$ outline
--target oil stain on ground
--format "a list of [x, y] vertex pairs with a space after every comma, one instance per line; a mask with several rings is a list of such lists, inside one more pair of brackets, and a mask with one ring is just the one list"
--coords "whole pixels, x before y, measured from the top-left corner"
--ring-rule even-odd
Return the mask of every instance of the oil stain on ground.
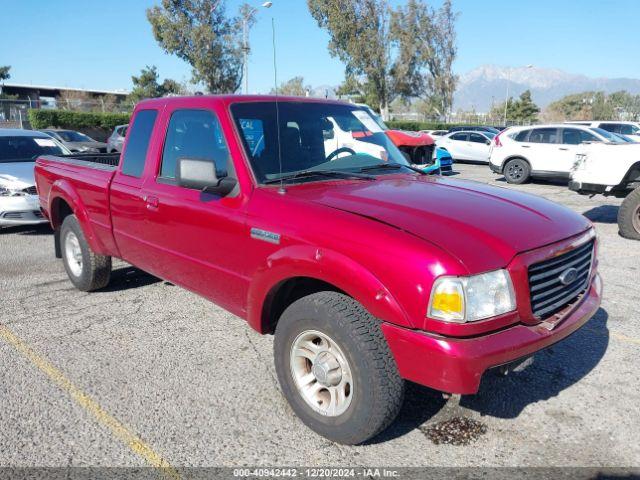
[[460, 446], [468, 445], [474, 442], [481, 436], [487, 432], [487, 426], [481, 422], [465, 417], [454, 417], [450, 419], [430, 426], [420, 427], [420, 431], [435, 444], [438, 445], [444, 444]]

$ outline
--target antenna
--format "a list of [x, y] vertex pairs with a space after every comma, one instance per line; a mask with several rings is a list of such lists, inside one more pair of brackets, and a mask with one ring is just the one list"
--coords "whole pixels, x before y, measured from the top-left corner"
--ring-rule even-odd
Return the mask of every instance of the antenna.
[[273, 59], [274, 75], [276, 122], [276, 126], [278, 150], [279, 175], [281, 179], [278, 193], [283, 194], [286, 192], [282, 178], [283, 171], [281, 149], [281, 142], [279, 114], [278, 92], [277, 71], [276, 45], [275, 28], [275, 20], [272, 16], [272, 37]]

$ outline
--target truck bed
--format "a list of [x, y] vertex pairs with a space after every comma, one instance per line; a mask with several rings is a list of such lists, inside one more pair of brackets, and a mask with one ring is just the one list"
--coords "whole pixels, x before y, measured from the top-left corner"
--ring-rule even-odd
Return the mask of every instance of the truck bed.
[[42, 210], [47, 218], [51, 219], [58, 215], [57, 209], [61, 208], [59, 202], [50, 201], [52, 189], [63, 193], [60, 195], [72, 210], [77, 210], [77, 202], [81, 202], [82, 206], [80, 210], [86, 214], [86, 218], [80, 218], [81, 223], [87, 222], [86, 228], [92, 238], [90, 239], [96, 251], [112, 254], [117, 251], [113, 237], [110, 209], [110, 185], [120, 159], [120, 154], [76, 154], [65, 156], [41, 156], [36, 160], [35, 171], [36, 184]]

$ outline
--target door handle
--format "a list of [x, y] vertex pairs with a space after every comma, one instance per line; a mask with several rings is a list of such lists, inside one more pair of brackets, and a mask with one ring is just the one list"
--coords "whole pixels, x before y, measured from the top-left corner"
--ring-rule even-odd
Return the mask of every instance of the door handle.
[[145, 195], [143, 198], [146, 204], [147, 209], [151, 210], [152, 209], [157, 209], [159, 205], [159, 200], [157, 197], [153, 196], [149, 196]]
[[564, 148], [560, 147], [559, 150], [563, 151], [567, 151], [569, 150], [568, 148]]
[[530, 146], [526, 145], [521, 145], [522, 148], [530, 148]]

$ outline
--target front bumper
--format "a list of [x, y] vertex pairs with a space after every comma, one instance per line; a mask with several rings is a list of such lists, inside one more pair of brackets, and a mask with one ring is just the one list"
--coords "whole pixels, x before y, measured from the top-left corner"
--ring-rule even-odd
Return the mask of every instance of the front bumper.
[[40, 208], [39, 199], [37, 195], [26, 195], [22, 196], [4, 196], [0, 197], [0, 226], [32, 225], [46, 223], [49, 221], [43, 215]]
[[406, 379], [444, 392], [460, 394], [473, 394], [478, 391], [482, 375], [489, 369], [526, 357], [567, 337], [581, 327], [593, 316], [600, 306], [602, 290], [602, 281], [597, 273], [593, 278], [589, 288], [577, 304], [573, 305], [560, 322], [553, 329], [548, 330], [543, 323], [536, 325], [519, 324], [491, 334], [470, 338], [454, 338], [434, 335], [404, 328], [387, 323], [382, 323], [382, 329], [398, 367], [400, 375]]

